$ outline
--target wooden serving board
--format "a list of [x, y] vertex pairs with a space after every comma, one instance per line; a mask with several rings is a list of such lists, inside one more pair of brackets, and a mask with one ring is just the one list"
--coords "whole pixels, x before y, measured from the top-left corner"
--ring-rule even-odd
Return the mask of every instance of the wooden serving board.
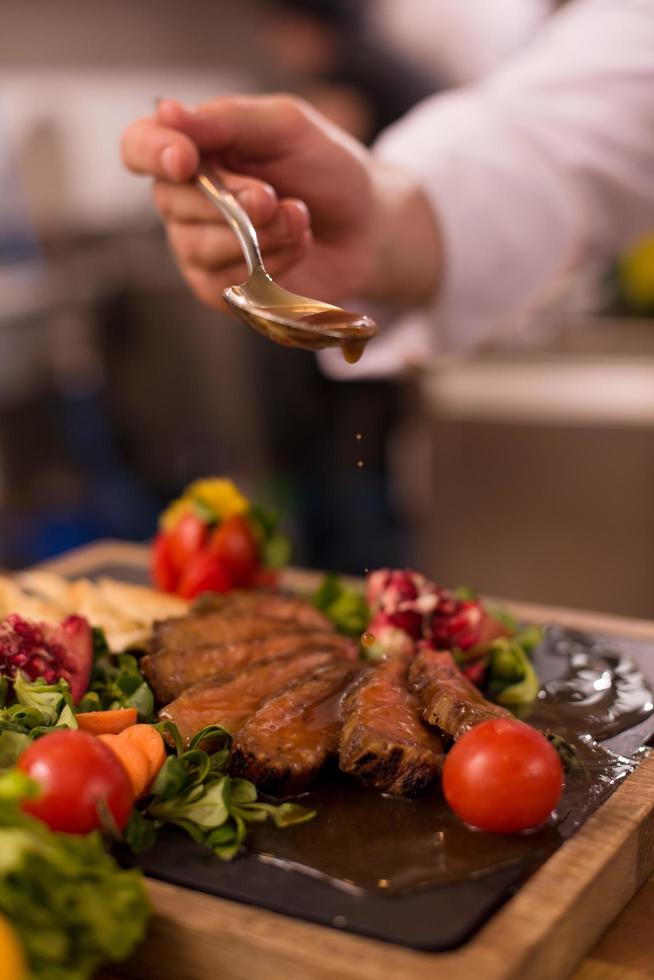
[[[157, 881], [148, 881], [155, 916], [146, 942], [120, 972], [124, 976], [162, 980], [250, 980], [254, 976], [267, 980], [427, 980], [440, 977], [450, 980], [560, 980], [568, 975], [654, 870], [654, 755], [652, 751], [590, 820], [546, 862], [464, 947], [447, 953], [423, 953], [343, 933]], [[654, 623], [517, 603], [503, 603], [521, 619], [562, 625], [654, 641]], [[632, 967], [626, 947], [620, 956], [585, 961], [578, 980], [637, 980], [654, 975], [654, 904], [651, 915], [632, 942], [642, 952], [643, 969]], [[102, 566], [118, 565], [143, 569], [147, 554], [142, 547], [105, 541], [50, 562], [49, 568], [72, 576]], [[309, 589], [315, 581], [315, 573], [288, 572], [287, 582], [295, 588]]]

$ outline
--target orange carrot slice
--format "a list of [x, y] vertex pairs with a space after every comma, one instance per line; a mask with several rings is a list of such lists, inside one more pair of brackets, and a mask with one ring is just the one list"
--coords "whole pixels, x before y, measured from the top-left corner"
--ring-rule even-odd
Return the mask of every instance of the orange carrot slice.
[[143, 748], [137, 743], [125, 740], [123, 734], [102, 734], [97, 737], [112, 750], [124, 767], [130, 779], [135, 798], [138, 798], [144, 794], [150, 782], [150, 763], [147, 755]]
[[80, 729], [94, 735], [118, 734], [129, 727], [137, 724], [137, 709], [132, 707], [101, 711], [82, 712], [76, 715], [77, 722]]
[[165, 745], [162, 735], [150, 724], [136, 724], [124, 730], [120, 736], [122, 740], [142, 749], [149, 761], [149, 781], [145, 789], [149, 789], [166, 759], [166, 752]]

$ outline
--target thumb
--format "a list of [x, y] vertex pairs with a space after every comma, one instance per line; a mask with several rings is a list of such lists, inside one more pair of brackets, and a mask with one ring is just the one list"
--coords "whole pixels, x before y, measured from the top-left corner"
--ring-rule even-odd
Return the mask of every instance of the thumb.
[[179, 130], [191, 139], [202, 152], [228, 152], [252, 161], [262, 162], [283, 157], [295, 148], [306, 130], [308, 118], [301, 101], [289, 96], [275, 95], [271, 96], [231, 96], [218, 98], [189, 109], [175, 100], [162, 100], [157, 107], [157, 120], [164, 126]]

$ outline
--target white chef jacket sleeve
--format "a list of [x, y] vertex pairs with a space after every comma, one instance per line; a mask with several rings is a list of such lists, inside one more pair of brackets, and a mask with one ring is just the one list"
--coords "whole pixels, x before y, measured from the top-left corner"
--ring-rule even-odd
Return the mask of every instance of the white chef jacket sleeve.
[[[590, 259], [614, 256], [638, 235], [654, 229], [654, 0], [578, 0], [551, 18], [531, 44], [479, 85], [427, 99], [381, 136], [374, 150], [379, 158], [413, 175], [423, 188], [436, 214], [443, 238], [444, 268], [438, 297], [433, 308], [411, 312], [385, 327], [371, 351], [361, 361], [361, 374], [389, 374], [401, 366], [397, 356], [406, 332], [411, 360], [422, 359], [437, 351], [464, 351], [492, 337], [503, 322], [540, 305], [563, 273]], [[328, 373], [346, 374], [333, 358], [324, 360]]]

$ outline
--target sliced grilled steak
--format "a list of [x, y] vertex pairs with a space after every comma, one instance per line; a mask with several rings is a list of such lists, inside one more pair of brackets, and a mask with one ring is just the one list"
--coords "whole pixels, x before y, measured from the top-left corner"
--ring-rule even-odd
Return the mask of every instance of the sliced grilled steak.
[[149, 645], [151, 654], [163, 651], [190, 651], [193, 647], [233, 643], [302, 630], [304, 627], [293, 621], [225, 609], [227, 610], [199, 615], [191, 614], [187, 616], [161, 621], [154, 624], [152, 637]]
[[336, 659], [333, 653], [309, 646], [289, 656], [256, 662], [230, 674], [220, 675], [193, 685], [160, 711], [160, 717], [169, 719], [176, 723], [183, 739], [187, 742], [196, 733], [206, 726], [216, 724], [224, 726], [232, 735], [236, 734], [249, 717], [267, 700], [277, 694], [294, 681], [311, 674], [318, 668], [331, 663]]
[[317, 670], [312, 675], [296, 681], [283, 691], [268, 701], [253, 714], [236, 736], [233, 744], [230, 771], [234, 774], [251, 780], [263, 791], [279, 796], [298, 794], [317, 775], [329, 758], [337, 754], [341, 727], [339, 703], [344, 686], [357, 670], [351, 663], [336, 661]]
[[152, 688], [159, 703], [165, 704], [176, 697], [193, 684], [221, 673], [229, 673], [249, 663], [291, 653], [310, 645], [355, 660], [358, 653], [357, 646], [352, 640], [335, 633], [315, 632], [293, 629], [293, 624], [289, 623], [285, 632], [234, 643], [193, 647], [185, 651], [174, 649], [144, 656], [140, 662], [140, 666]]
[[427, 730], [420, 720], [419, 711], [407, 688], [408, 658], [396, 657], [385, 662], [365, 675], [348, 693], [343, 701], [342, 712], [344, 720], [340, 742], [339, 763], [342, 770], [357, 776], [365, 783], [393, 795], [413, 797], [429, 788], [438, 779], [443, 759], [443, 745], [438, 735]]
[[456, 739], [473, 726], [491, 718], [510, 716], [510, 712], [496, 704], [489, 702], [459, 669], [449, 652], [424, 650], [415, 657], [409, 669], [409, 685], [423, 706], [423, 719], [429, 724], [435, 726]]
[[193, 605], [192, 613], [203, 615], [215, 612], [235, 612], [265, 616], [277, 619], [292, 620], [308, 628], [322, 630], [333, 630], [332, 622], [308, 601], [297, 596], [268, 590], [244, 589], [221, 594], [208, 594], [200, 597]]

